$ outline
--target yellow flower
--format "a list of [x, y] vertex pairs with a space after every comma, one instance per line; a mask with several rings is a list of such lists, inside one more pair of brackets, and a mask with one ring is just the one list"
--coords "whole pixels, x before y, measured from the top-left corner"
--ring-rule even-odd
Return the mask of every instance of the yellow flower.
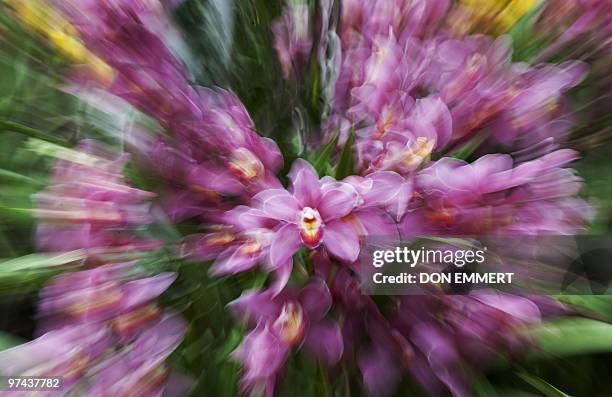
[[463, 34], [479, 32], [499, 35], [507, 32], [510, 28], [536, 5], [537, 0], [460, 0], [459, 4], [452, 15], [452, 27], [456, 34]]
[[536, 0], [512, 0], [497, 16], [495, 19], [495, 33], [502, 34], [509, 30], [512, 26], [532, 9], [536, 5]]
[[110, 83], [114, 77], [114, 73], [111, 67], [102, 60], [88, 50], [80, 39], [77, 31], [73, 25], [46, 0], [5, 0], [5, 3], [12, 7], [19, 18], [24, 24], [47, 38], [59, 52], [65, 56], [72, 62], [76, 64], [87, 64], [101, 80], [106, 83]]

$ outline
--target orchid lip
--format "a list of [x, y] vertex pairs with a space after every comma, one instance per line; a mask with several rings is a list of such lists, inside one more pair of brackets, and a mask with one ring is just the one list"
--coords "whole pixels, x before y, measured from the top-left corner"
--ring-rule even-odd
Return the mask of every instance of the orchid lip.
[[154, 319], [159, 317], [161, 313], [161, 309], [154, 303], [152, 303], [118, 316], [112, 321], [112, 325], [120, 335], [129, 335], [131, 333]]
[[304, 317], [302, 309], [298, 303], [288, 302], [283, 306], [280, 314], [274, 322], [274, 328], [279, 334], [282, 340], [291, 346], [295, 346], [299, 344], [303, 338], [305, 326]]
[[310, 207], [304, 207], [301, 212], [298, 221], [298, 225], [303, 243], [310, 248], [315, 248], [321, 243], [323, 235], [323, 221], [318, 211]]
[[252, 256], [259, 255], [263, 251], [265, 247], [269, 246], [271, 238], [272, 232], [268, 229], [263, 228], [259, 228], [245, 232], [246, 242], [242, 247], [240, 253], [245, 256]]
[[236, 235], [227, 228], [212, 233], [206, 236], [205, 241], [206, 245], [212, 247], [222, 247], [228, 245], [236, 240]]
[[124, 295], [117, 285], [111, 282], [110, 282], [105, 285], [94, 289], [91, 292], [95, 295], [95, 299], [87, 299], [73, 303], [67, 307], [67, 312], [71, 315], [83, 315], [88, 313], [99, 312], [106, 310], [112, 307], [117, 307], [120, 303]]
[[244, 180], [251, 180], [262, 175], [264, 171], [264, 167], [260, 160], [251, 152], [248, 149], [240, 148], [235, 150], [229, 163], [230, 170]]

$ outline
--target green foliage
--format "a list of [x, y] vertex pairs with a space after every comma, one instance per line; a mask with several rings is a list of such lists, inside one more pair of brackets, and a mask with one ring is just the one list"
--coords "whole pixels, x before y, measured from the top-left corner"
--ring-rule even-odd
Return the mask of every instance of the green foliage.
[[355, 131], [353, 127], [351, 129], [339, 157], [336, 168], [335, 174], [335, 178], [339, 180], [344, 178], [354, 173], [355, 166], [354, 164], [353, 149], [353, 145], [355, 138]]
[[0, 332], [0, 351], [2, 351], [18, 345], [22, 343], [24, 343], [24, 341], [9, 334], [2, 332]]
[[541, 1], [535, 6], [516, 23], [513, 26], [508, 33], [512, 39], [513, 43], [513, 61], [518, 62], [531, 62], [549, 43], [545, 40], [540, 38], [535, 40], [534, 28], [535, 24], [541, 13], [544, 5], [547, 1]]
[[529, 330], [527, 334], [536, 340], [539, 350], [535, 355], [539, 355], [543, 354], [549, 356], [556, 357], [580, 354], [598, 353], [605, 352], [612, 352], [612, 324], [586, 318], [572, 318], [570, 317], [544, 323]]
[[450, 155], [455, 158], [463, 160], [467, 160], [490, 135], [490, 131], [482, 131], [473, 137], [463, 145], [452, 152]]
[[547, 397], [570, 397], [569, 395], [564, 393], [547, 382], [535, 376], [529, 374], [523, 373], [519, 373], [518, 376], [537, 390]]
[[332, 157], [336, 150], [339, 138], [339, 134], [336, 134], [314, 157], [311, 161], [312, 165], [319, 175], [327, 175], [331, 167], [330, 161]]
[[70, 252], [55, 254], [31, 254], [16, 258], [0, 261], [0, 294], [21, 293], [35, 290], [41, 287], [44, 282], [51, 276], [78, 266], [84, 260], [85, 256], [84, 251], [72, 251]]

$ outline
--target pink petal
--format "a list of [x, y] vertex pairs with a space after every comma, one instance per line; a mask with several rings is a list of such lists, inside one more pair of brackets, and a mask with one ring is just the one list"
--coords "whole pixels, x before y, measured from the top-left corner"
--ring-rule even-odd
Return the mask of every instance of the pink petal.
[[361, 193], [367, 205], [380, 205], [389, 201], [393, 196], [396, 189], [405, 181], [404, 178], [395, 172], [387, 171], [379, 171], [371, 174], [367, 176], [367, 181], [369, 181], [369, 189], [365, 192]]
[[229, 311], [239, 320], [255, 324], [262, 320], [266, 320], [276, 315], [280, 308], [274, 301], [272, 291], [268, 290], [261, 292], [257, 290], [242, 292], [242, 295], [228, 304]]
[[213, 167], [210, 163], [204, 166], [202, 165], [193, 166], [187, 178], [190, 185], [217, 192], [224, 194], [239, 194], [244, 191], [244, 187], [237, 178], [224, 168], [218, 167]]
[[301, 208], [296, 198], [284, 189], [268, 189], [259, 193], [253, 197], [253, 202], [268, 216], [274, 219], [282, 220], [293, 223], [295, 223]]
[[265, 380], [276, 375], [283, 365], [289, 352], [288, 346], [281, 341], [269, 328], [266, 323], [260, 322], [254, 330], [247, 334], [242, 343], [232, 355], [241, 360], [244, 368], [244, 374], [243, 381], [246, 385], [253, 386], [255, 382]]
[[391, 394], [399, 381], [401, 374], [397, 360], [390, 352], [375, 344], [374, 347], [360, 354], [358, 361], [358, 365], [363, 377], [365, 385], [371, 395], [384, 396]]
[[[452, 120], [450, 112], [444, 102], [438, 98], [427, 97], [418, 100], [415, 104], [413, 114], [416, 121], [414, 127], [419, 134], [423, 133], [425, 137], [436, 139], [436, 148], [439, 148], [447, 144], [452, 134]], [[433, 132], [433, 136], [428, 135]], [[433, 126], [433, 130], [429, 129]]]
[[250, 244], [246, 243], [237, 247], [235, 246], [229, 248], [220, 254], [210, 270], [210, 274], [214, 276], [231, 275], [246, 271], [256, 266], [260, 258], [260, 255], [246, 255], [242, 254], [244, 248]]
[[123, 304], [124, 309], [127, 310], [145, 303], [158, 297], [173, 283], [177, 276], [175, 273], [166, 272], [152, 277], [136, 280], [125, 284], [124, 288], [125, 296]]
[[270, 225], [275, 223], [269, 219], [264, 212], [258, 209], [242, 205], [240, 205], [224, 213], [223, 218], [225, 222], [243, 230], [247, 230], [268, 227], [266, 226]]
[[342, 182], [326, 183], [323, 188], [323, 195], [317, 208], [324, 221], [328, 221], [333, 219], [337, 219], [347, 215], [356, 207], [359, 196], [355, 188], [347, 183]]
[[399, 243], [399, 233], [397, 224], [392, 216], [385, 212], [377, 208], [371, 208], [358, 211], [351, 218], [351, 224], [355, 229], [359, 236], [384, 236], [389, 241], [395, 241]]
[[372, 182], [371, 188], [363, 197], [367, 206], [379, 205], [383, 205], [394, 215], [397, 220], [401, 219], [407, 208], [413, 193], [412, 181], [407, 180], [395, 172], [384, 171], [374, 173], [368, 176], [368, 180]]
[[525, 322], [530, 323], [540, 322], [541, 314], [537, 305], [532, 301], [526, 298], [494, 291], [487, 291], [486, 293], [474, 294], [473, 297], [477, 300], [496, 309], [504, 312]]
[[318, 321], [322, 319], [329, 310], [332, 304], [330, 291], [324, 281], [319, 278], [314, 278], [314, 280], [304, 287], [300, 292], [298, 298], [304, 311], [307, 313], [310, 321]]
[[335, 322], [327, 321], [311, 324], [307, 331], [304, 342], [304, 347], [319, 359], [328, 365], [334, 365], [339, 361], [343, 353], [343, 341], [341, 332], [339, 327]]
[[274, 172], [276, 172], [282, 168], [283, 162], [283, 157], [275, 141], [269, 138], [261, 138], [256, 142], [260, 145], [258, 148], [258, 153], [259, 157], [266, 167]]
[[290, 277], [292, 270], [293, 263], [291, 259], [284, 264], [278, 267], [274, 272], [274, 280], [270, 286], [270, 289], [275, 297], [277, 295], [282, 291], [286, 285]]
[[313, 167], [307, 162], [301, 159], [297, 159], [293, 164], [289, 175], [292, 185], [293, 193], [302, 206], [316, 207], [321, 197], [319, 178]]
[[360, 249], [359, 240], [355, 230], [350, 225], [345, 222], [337, 220], [325, 225], [326, 226], [323, 243], [330, 253], [343, 260], [350, 262], [354, 262], [358, 257]]
[[290, 260], [293, 255], [300, 247], [302, 243], [297, 226], [292, 224], [286, 224], [277, 231], [272, 239], [270, 251], [270, 262], [272, 269], [276, 269], [283, 265]]

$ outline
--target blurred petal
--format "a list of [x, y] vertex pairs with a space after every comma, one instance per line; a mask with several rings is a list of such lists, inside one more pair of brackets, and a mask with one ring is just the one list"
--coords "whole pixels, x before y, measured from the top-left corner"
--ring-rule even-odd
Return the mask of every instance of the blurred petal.
[[323, 243], [330, 253], [341, 259], [352, 263], [358, 258], [360, 247], [358, 235], [352, 227], [347, 222], [339, 220], [326, 224], [323, 241]]
[[309, 321], [317, 322], [323, 318], [330, 308], [332, 303], [330, 292], [325, 282], [319, 278], [315, 278], [310, 282], [300, 291], [298, 298], [305, 312], [307, 313]]
[[339, 361], [343, 353], [343, 341], [341, 332], [339, 327], [335, 322], [329, 321], [323, 321], [310, 325], [305, 336], [304, 347], [309, 351], [317, 358], [321, 360], [328, 365], [334, 365]]
[[370, 394], [376, 396], [388, 396], [395, 388], [400, 379], [400, 371], [397, 363], [393, 358], [392, 354], [382, 348], [375, 345], [372, 349], [361, 354], [358, 360], [358, 364], [362, 374], [364, 382]]
[[269, 189], [261, 192], [254, 196], [252, 200], [266, 215], [274, 219], [283, 220], [287, 222], [295, 223], [299, 212], [301, 208], [296, 198], [284, 189]]
[[281, 265], [275, 270], [273, 274], [274, 276], [274, 280], [270, 286], [270, 289], [273, 293], [275, 295], [279, 294], [285, 287], [291, 275], [293, 267], [293, 261], [289, 260], [286, 264]]
[[270, 252], [270, 262], [273, 269], [275, 269], [287, 263], [302, 244], [298, 228], [293, 224], [287, 224], [276, 231], [271, 243]]
[[312, 207], [316, 207], [319, 202], [321, 196], [319, 178], [313, 167], [307, 162], [301, 159], [297, 159], [293, 164], [289, 175], [292, 191], [302, 207], [308, 206]]
[[317, 208], [319, 211], [324, 221], [327, 221], [340, 218], [350, 213], [356, 205], [359, 197], [354, 187], [346, 183], [340, 182], [332, 182], [324, 185], [322, 198]]
[[257, 265], [260, 259], [260, 255], [247, 255], [243, 254], [244, 249], [249, 247], [251, 243], [246, 243], [236, 247], [231, 247], [219, 254], [216, 260], [210, 269], [210, 273], [215, 276], [227, 275], [231, 275], [243, 272], [251, 269]]
[[161, 274], [148, 278], [138, 280], [126, 283], [124, 287], [125, 289], [124, 301], [122, 303], [125, 309], [130, 309], [154, 299], [160, 296], [175, 280], [177, 276], [175, 273], [161, 273]]
[[263, 292], [257, 291], [249, 291], [243, 292], [241, 296], [228, 304], [228, 308], [237, 319], [247, 322], [255, 324], [262, 320], [266, 320], [275, 316], [279, 310], [279, 306], [273, 299], [273, 294], [268, 290]]

